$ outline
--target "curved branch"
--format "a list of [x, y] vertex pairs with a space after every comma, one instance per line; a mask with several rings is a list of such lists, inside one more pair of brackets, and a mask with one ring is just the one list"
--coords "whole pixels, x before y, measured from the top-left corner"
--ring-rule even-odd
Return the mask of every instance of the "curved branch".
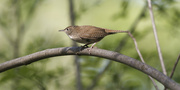
[[33, 62], [39, 61], [39, 60], [51, 57], [67, 55], [82, 55], [95, 56], [105, 58], [118, 62], [123, 63], [136, 69], [139, 70], [144, 73], [152, 77], [161, 83], [165, 86], [173, 90], [180, 90], [180, 85], [172, 80], [168, 77], [162, 73], [152, 67], [137, 60], [127, 56], [120, 54], [116, 52], [104, 50], [103, 49], [99, 49], [95, 48], [91, 49], [91, 55], [89, 55], [89, 48], [83, 49], [85, 50], [79, 51], [82, 49], [79, 47], [66, 47], [62, 48], [59, 48], [49, 49], [38, 52], [22, 57], [5, 62], [1, 64], [0, 65], [0, 72], [4, 72], [5, 71], [19, 66], [26, 65], [27, 65]]

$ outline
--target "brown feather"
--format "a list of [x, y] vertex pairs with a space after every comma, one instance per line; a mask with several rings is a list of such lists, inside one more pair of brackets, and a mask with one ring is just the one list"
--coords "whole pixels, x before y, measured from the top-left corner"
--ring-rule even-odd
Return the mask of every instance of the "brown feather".
[[106, 30], [101, 28], [90, 26], [82, 26], [78, 27], [80, 29], [77, 29], [81, 32], [77, 34], [82, 38], [94, 39], [98, 38], [102, 38], [106, 36], [107, 35], [109, 34], [104, 31]]

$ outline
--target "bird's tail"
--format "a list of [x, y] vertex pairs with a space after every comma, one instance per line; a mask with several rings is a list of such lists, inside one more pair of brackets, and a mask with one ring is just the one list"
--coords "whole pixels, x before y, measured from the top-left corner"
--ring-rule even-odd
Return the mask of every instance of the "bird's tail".
[[106, 29], [106, 31], [105, 29], [106, 33], [110, 34], [121, 33], [128, 33], [130, 31], [118, 30], [112, 30]]

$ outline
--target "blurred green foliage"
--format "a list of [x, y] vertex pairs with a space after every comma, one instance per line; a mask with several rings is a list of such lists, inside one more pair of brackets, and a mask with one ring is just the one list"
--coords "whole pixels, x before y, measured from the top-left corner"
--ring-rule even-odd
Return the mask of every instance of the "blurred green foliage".
[[[63, 33], [59, 33], [57, 29], [62, 29], [68, 26], [70, 22], [68, 10], [68, 0], [0, 0], [0, 7], [0, 62], [2, 63], [8, 60], [23, 56], [39, 51], [50, 48], [64, 47], [71, 46], [71, 40]], [[150, 17], [146, 2], [142, 0], [74, 0], [75, 20], [77, 25], [92, 25], [117, 30], [128, 30], [132, 31], [134, 36], [137, 40], [141, 52], [147, 64], [161, 71], [161, 68], [155, 44]], [[69, 56], [63, 57], [55, 57], [36, 62], [26, 66], [23, 66], [1, 73], [0, 78], [0, 89], [3, 90], [67, 90], [72, 90], [76, 89], [75, 74], [76, 73], [74, 64], [73, 57]], [[109, 61], [101, 58], [86, 56], [80, 56], [81, 71], [83, 88], [86, 89], [91, 87], [93, 81], [94, 80], [98, 79], [94, 87], [92, 87], [95, 90], [144, 90], [148, 88], [151, 90], [155, 89], [147, 76], [141, 72], [123, 64]], [[153, 0], [152, 4], [161, 48], [168, 74], [169, 75], [176, 59], [180, 51], [179, 45], [180, 43], [180, 20], [179, 22], [180, 14], [180, 0], [158, 0], [160, 1]], [[121, 34], [117, 34], [105, 37], [103, 40], [95, 45], [100, 48], [114, 51], [117, 47], [122, 48], [118, 52], [139, 60], [139, 58], [135, 50], [134, 44], [130, 37], [123, 33]], [[177, 82], [180, 82], [180, 73], [176, 71], [173, 79]], [[157, 82], [160, 89], [163, 89], [162, 85]], [[180, 69], [179, 65], [176, 70]], [[100, 72], [102, 74], [97, 77]]]

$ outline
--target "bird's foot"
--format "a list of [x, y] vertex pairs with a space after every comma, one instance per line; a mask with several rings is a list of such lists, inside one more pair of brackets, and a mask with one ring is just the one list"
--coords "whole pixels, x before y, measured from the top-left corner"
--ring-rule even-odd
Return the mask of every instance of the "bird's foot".
[[88, 45], [83, 45], [85, 46], [81, 46], [81, 50], [86, 49], [84, 48], [88, 48]]
[[83, 45], [85, 46], [80, 46], [78, 52], [77, 50], [76, 54], [79, 54], [79, 52], [86, 48], [88, 48], [88, 45]]

